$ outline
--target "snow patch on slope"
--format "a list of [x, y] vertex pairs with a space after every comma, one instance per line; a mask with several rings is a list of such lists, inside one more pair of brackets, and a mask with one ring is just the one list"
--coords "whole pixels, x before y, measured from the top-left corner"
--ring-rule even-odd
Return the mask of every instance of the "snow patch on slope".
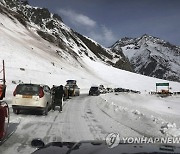
[[108, 86], [109, 84], [114, 86], [115, 87], [130, 88], [128, 89], [137, 90], [143, 92], [155, 91], [155, 87], [157, 82], [169, 82], [172, 89], [172, 91], [179, 91], [180, 89], [180, 83], [162, 80], [160, 79], [149, 77], [134, 73], [129, 72], [127, 71], [116, 69], [116, 68], [105, 65], [99, 62], [91, 61], [91, 60], [87, 58], [83, 58], [85, 63], [89, 66], [89, 70], [90, 68], [94, 73], [105, 81], [107, 82], [103, 82], [104, 84]]

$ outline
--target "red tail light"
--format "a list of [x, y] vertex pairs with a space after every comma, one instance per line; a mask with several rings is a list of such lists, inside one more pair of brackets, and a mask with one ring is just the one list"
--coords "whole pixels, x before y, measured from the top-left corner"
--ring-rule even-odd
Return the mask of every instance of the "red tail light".
[[16, 96], [16, 91], [17, 87], [16, 87], [13, 93], [13, 96]]
[[44, 92], [42, 87], [40, 87], [39, 93], [39, 97], [42, 98], [44, 96]]

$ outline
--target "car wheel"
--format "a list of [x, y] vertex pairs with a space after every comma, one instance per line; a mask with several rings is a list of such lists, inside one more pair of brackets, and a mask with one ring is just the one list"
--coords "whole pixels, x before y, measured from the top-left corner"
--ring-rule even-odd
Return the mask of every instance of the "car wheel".
[[52, 104], [51, 104], [48, 111], [52, 110]]
[[20, 110], [18, 109], [13, 109], [13, 111], [15, 114], [19, 114], [20, 112]]
[[47, 104], [43, 111], [43, 115], [48, 115], [48, 104]]

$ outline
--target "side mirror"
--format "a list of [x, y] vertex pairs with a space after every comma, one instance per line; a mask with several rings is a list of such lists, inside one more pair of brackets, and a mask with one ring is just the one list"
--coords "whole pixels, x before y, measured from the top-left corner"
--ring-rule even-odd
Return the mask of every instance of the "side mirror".
[[33, 139], [31, 142], [31, 146], [37, 148], [41, 148], [45, 146], [45, 143], [40, 139]]

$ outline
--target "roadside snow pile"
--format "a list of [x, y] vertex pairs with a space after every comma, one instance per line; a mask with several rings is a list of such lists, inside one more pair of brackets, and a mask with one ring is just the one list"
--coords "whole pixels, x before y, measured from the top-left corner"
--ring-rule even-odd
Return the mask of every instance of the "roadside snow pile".
[[113, 93], [109, 94], [105, 94], [101, 95], [102, 100], [98, 102], [98, 107], [113, 119], [123, 125], [128, 127], [137, 132], [141, 135], [148, 137], [152, 137], [153, 136], [157, 137], [164, 136], [168, 136], [179, 137], [180, 135], [180, 128], [179, 117], [180, 103], [179, 105], [180, 98], [178, 97], [172, 97], [173, 102], [168, 100], [171, 98], [162, 98], [164, 99], [157, 97], [148, 95], [130, 94], [129, 93], [116, 95]]
[[140, 112], [141, 111], [135, 110], [133, 110], [132, 113], [134, 113], [136, 115], [143, 115], [141, 116], [145, 115]]
[[178, 129], [175, 123], [167, 123], [163, 125], [162, 124], [161, 129], [162, 133], [166, 134], [166, 136], [180, 137], [180, 128]]

